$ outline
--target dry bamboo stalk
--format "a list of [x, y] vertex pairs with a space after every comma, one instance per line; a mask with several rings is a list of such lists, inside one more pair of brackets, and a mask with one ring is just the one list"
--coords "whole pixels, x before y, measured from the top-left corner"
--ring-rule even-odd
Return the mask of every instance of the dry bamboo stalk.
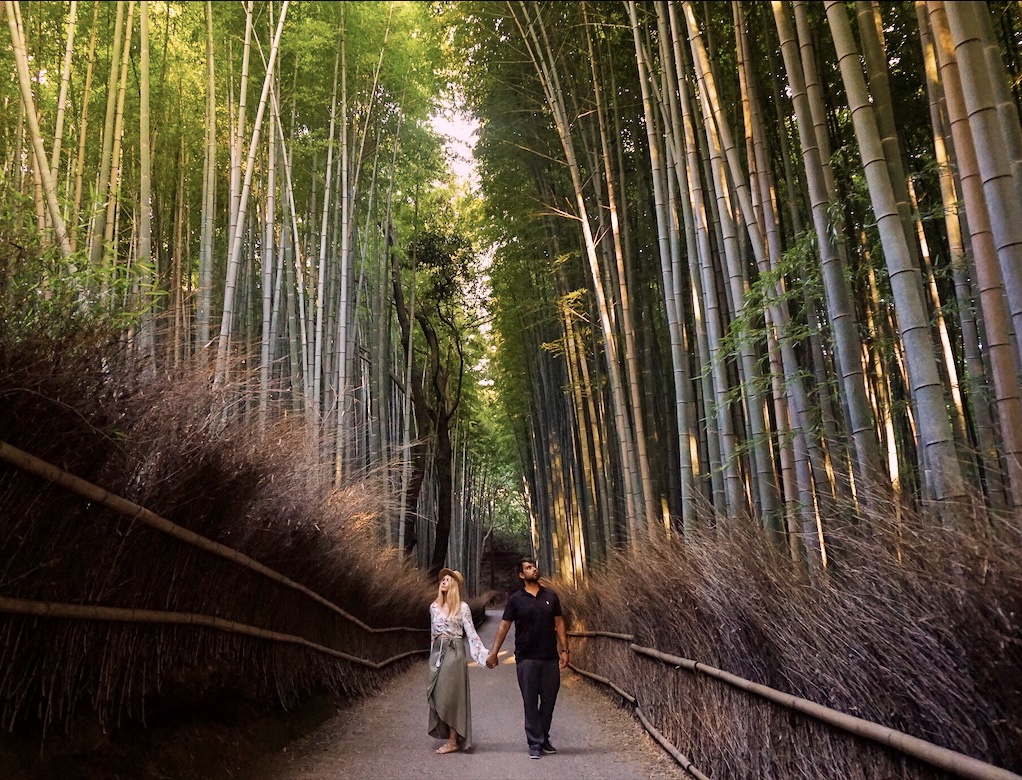
[[0, 458], [14, 465], [104, 506], [124, 516], [140, 522], [188, 544], [235, 563], [280, 584], [300, 592], [371, 634], [398, 631], [424, 632], [428, 629], [401, 626], [376, 628], [370, 626], [305, 586], [266, 566], [240, 552], [180, 526], [131, 501], [65, 471], [24, 451], [10, 445], [0, 439]]
[[569, 663], [569, 667], [575, 672], [581, 675], [595, 680], [611, 688], [632, 705], [637, 705], [637, 699], [623, 690], [607, 678], [601, 676], [594, 673], [583, 670]]
[[[707, 776], [698, 770], [687, 757], [678, 750], [643, 714], [636, 698], [624, 691], [610, 680], [594, 673], [583, 670], [570, 663], [569, 668], [581, 675], [595, 680], [611, 688], [636, 708], [635, 712], [644, 727], [650, 734], [675, 760], [681, 767], [699, 780], [710, 780]], [[593, 635], [586, 632], [575, 632], [571, 635]], [[604, 632], [595, 632], [610, 636]]]
[[632, 642], [636, 641], [634, 635], [601, 631], [570, 631], [566, 633], [570, 636], [583, 637], [607, 637]]
[[428, 648], [408, 651], [378, 662], [370, 661], [311, 641], [300, 636], [282, 633], [209, 615], [168, 611], [43, 602], [0, 596], [0, 612], [56, 618], [111, 621], [129, 623], [193, 625], [217, 629], [222, 631], [304, 646], [320, 652], [377, 670], [405, 657], [429, 652]]
[[643, 725], [659, 744], [667, 750], [681, 767], [699, 780], [710, 780], [708, 776], [698, 770], [687, 757], [683, 754], [657, 730], [647, 718], [639, 707], [636, 707], [636, 713]]
[[651, 657], [669, 664], [708, 675], [743, 690], [750, 692], [858, 736], [867, 738], [959, 776], [979, 780], [1022, 780], [1019, 775], [966, 755], [934, 744], [893, 729], [862, 719], [745, 679], [708, 665], [634, 644], [629, 645], [634, 652]]

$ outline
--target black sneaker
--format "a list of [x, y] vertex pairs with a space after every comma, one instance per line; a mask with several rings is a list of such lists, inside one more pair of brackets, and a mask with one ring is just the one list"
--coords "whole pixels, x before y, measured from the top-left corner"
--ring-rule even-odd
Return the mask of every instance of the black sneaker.
[[541, 751], [545, 754], [556, 754], [557, 751], [548, 740], [541, 747]]
[[531, 759], [537, 759], [541, 758], [541, 747], [529, 747], [529, 755]]

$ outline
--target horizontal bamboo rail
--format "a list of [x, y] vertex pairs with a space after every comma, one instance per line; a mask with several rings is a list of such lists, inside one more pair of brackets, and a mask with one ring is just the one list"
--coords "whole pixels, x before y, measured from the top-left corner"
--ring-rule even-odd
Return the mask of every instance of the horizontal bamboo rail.
[[605, 637], [628, 641], [631, 651], [689, 671], [701, 673], [811, 717], [852, 734], [869, 739], [956, 775], [973, 780], [1022, 780], [1022, 776], [988, 763], [898, 731], [740, 677], [711, 666], [636, 644], [632, 635], [598, 631], [571, 631], [568, 635], [583, 637]]
[[695, 767], [689, 759], [684, 754], [680, 753], [674, 745], [657, 729], [652, 725], [643, 712], [641, 708], [637, 706], [635, 711], [641, 722], [646, 729], [663, 748], [669, 752], [678, 764], [686, 771], [699, 780], [710, 780], [710, 778]]
[[185, 528], [135, 503], [76, 476], [0, 440], [0, 458], [23, 470], [53, 482], [70, 491], [104, 506], [121, 515], [140, 522], [181, 541], [227, 560], [301, 593], [371, 634], [399, 631], [426, 632], [430, 629], [401, 626], [377, 628], [370, 626], [312, 590], [240, 552]]
[[54, 618], [152, 624], [170, 624], [198, 626], [275, 641], [299, 645], [376, 670], [409, 656], [428, 653], [430, 648], [408, 651], [378, 662], [370, 661], [312, 641], [300, 636], [278, 632], [209, 615], [168, 611], [43, 602], [0, 596], [0, 612]]
[[572, 636], [587, 637], [605, 637], [619, 639], [631, 642], [634, 642], [635, 638], [634, 635], [619, 633], [600, 631], [575, 631], [567, 633]]
[[574, 671], [579, 674], [597, 681], [613, 689], [619, 695], [631, 704], [637, 706], [638, 703], [636, 698], [622, 689], [607, 678], [588, 671], [583, 670], [569, 663], [569, 667]]
[[[637, 699], [623, 690], [607, 678], [585, 670], [569, 663], [569, 668], [581, 675], [599, 682], [611, 688], [635, 708], [635, 712], [643, 726], [647, 731], [675, 760], [681, 767], [699, 780], [710, 780], [707, 776], [698, 770], [687, 756], [683, 754], [651, 723], [642, 711]], [[580, 636], [607, 635], [600, 632], [589, 633], [582, 632], [576, 632], [571, 635]]]

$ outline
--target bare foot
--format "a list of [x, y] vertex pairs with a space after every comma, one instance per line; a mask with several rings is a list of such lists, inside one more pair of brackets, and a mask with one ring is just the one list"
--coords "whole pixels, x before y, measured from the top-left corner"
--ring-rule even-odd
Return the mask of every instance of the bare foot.
[[435, 751], [438, 754], [445, 754], [455, 752], [459, 750], [459, 747], [457, 743], [452, 743], [448, 742], [443, 745]]

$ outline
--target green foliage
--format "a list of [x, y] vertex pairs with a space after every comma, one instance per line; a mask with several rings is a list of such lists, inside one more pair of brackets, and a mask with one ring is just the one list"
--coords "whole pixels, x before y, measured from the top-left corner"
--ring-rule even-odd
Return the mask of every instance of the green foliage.
[[492, 502], [492, 527], [499, 543], [518, 549], [528, 548], [529, 519], [522, 491], [521, 468], [514, 430], [509, 417], [503, 412], [499, 392], [488, 377], [477, 392], [468, 396], [461, 416], [468, 419], [469, 435], [466, 440], [471, 459], [486, 475], [487, 496], [483, 499]]
[[85, 330], [119, 333], [138, 323], [143, 312], [132, 306], [135, 300], [151, 301], [154, 294], [135, 296], [143, 279], [150, 277], [151, 269], [137, 264], [130, 269], [91, 266], [82, 251], [64, 260], [52, 242], [45, 241], [25, 215], [32, 215], [32, 200], [10, 189], [9, 182], [0, 179], [0, 245], [6, 247], [7, 258], [0, 273], [0, 319], [4, 324], [1, 337], [9, 344], [15, 345], [27, 339], [63, 340], [71, 334]]
[[468, 240], [462, 235], [429, 231], [424, 231], [415, 236], [409, 245], [408, 252], [415, 258], [417, 269], [420, 273], [419, 283], [427, 297], [427, 300], [442, 301], [460, 300], [462, 291], [472, 275], [473, 262], [475, 258]]

